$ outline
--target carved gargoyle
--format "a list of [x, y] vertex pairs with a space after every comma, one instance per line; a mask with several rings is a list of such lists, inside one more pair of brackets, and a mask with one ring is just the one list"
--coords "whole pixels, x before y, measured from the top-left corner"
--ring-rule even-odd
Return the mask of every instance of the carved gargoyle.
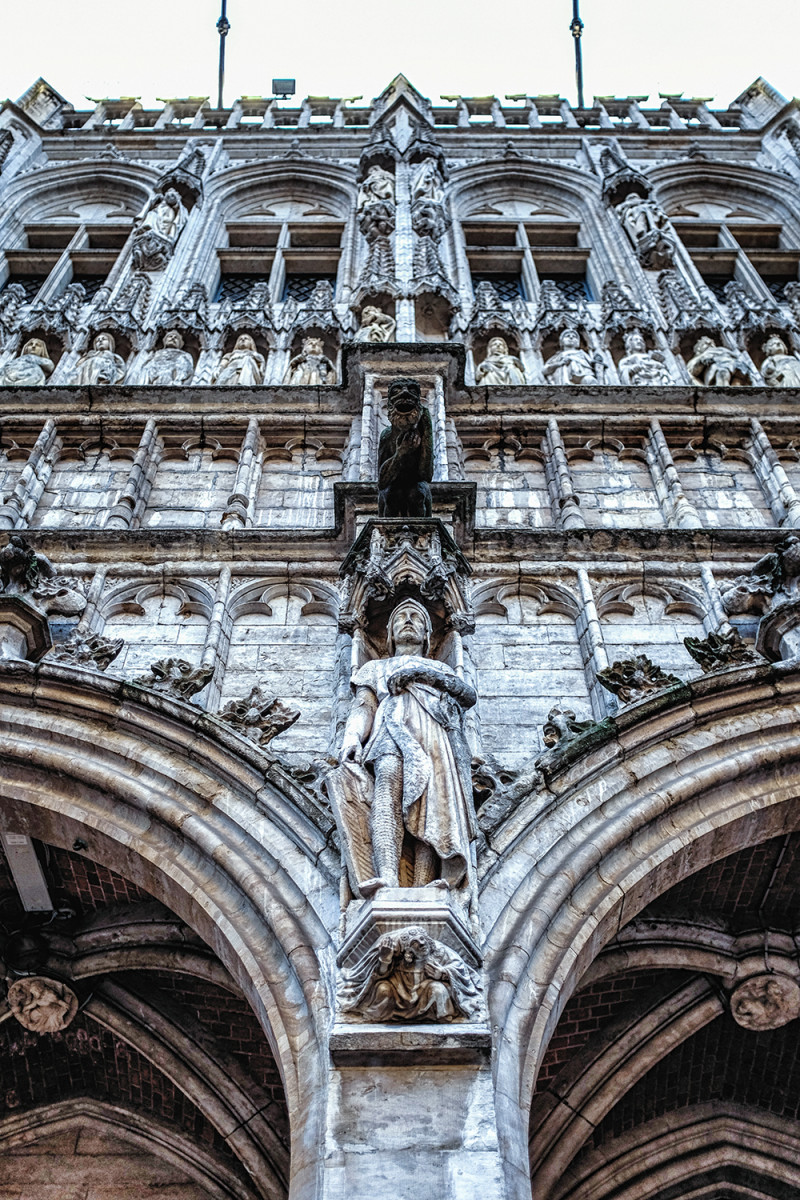
[[137, 677], [134, 682], [175, 698], [186, 701], [199, 692], [210, 682], [215, 669], [212, 665], [193, 666], [187, 661], [175, 658], [166, 658], [151, 664], [149, 670], [151, 674]]
[[218, 718], [249, 739], [263, 747], [296, 722], [300, 715], [299, 710], [293, 710], [287, 707], [276, 697], [267, 695], [256, 685], [246, 698], [230, 701], [217, 713]]
[[639, 699], [645, 694], [652, 693], [682, 682], [675, 676], [665, 672], [644, 655], [638, 655], [630, 660], [618, 660], [605, 670], [597, 672], [597, 680], [603, 687], [617, 695], [622, 703], [626, 704]]
[[388, 392], [388, 413], [390, 425], [382, 431], [379, 444], [378, 509], [380, 517], [430, 517], [432, 513], [432, 502], [429, 484], [433, 477], [433, 431], [430, 413], [422, 403], [419, 382], [409, 379], [397, 379], [390, 384]]
[[570, 709], [555, 705], [550, 711], [546, 722], [543, 727], [543, 741], [548, 748], [555, 749], [561, 749], [594, 726], [595, 722], [577, 720], [575, 712]]
[[104, 671], [119, 654], [124, 644], [123, 638], [109, 639], [97, 634], [81, 635], [74, 632], [69, 639], [53, 647], [48, 656], [50, 660], [66, 664]]
[[64, 580], [57, 577], [55, 569], [47, 556], [34, 550], [22, 535], [11, 534], [8, 542], [0, 551], [0, 590], [4, 596], [20, 596], [43, 613], [73, 616], [82, 613], [86, 605], [86, 597], [78, 590], [73, 588]]
[[475, 1019], [480, 1015], [480, 984], [478, 975], [454, 950], [432, 938], [423, 928], [414, 926], [383, 935], [355, 966], [344, 973], [340, 994], [342, 1010], [360, 1016], [364, 1021], [387, 1022], [410, 1021], [436, 1023]]
[[722, 592], [722, 602], [727, 614], [741, 614], [753, 611], [762, 612], [772, 603], [779, 599], [794, 598], [797, 594], [800, 575], [800, 536], [793, 533], [785, 537], [776, 547], [774, 551], [765, 555], [754, 565], [749, 573], [738, 576]]
[[710, 633], [706, 639], [687, 637], [683, 640], [688, 652], [706, 673], [733, 666], [751, 664], [765, 660], [750, 646], [743, 642], [737, 630], [733, 628], [727, 631], [721, 630]]

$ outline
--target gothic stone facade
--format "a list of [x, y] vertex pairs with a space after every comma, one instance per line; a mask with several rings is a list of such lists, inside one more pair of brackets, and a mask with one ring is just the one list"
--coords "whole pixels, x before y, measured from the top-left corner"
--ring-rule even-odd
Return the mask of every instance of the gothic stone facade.
[[[155, 111], [123, 97], [78, 111], [42, 79], [0, 111], [0, 770], [2, 864], [0, 1195], [6, 1200], [158, 1195], [181, 1198], [529, 1200], [781, 1199], [800, 1193], [798, 889], [800, 849], [800, 491], [800, 110], [760, 79], [725, 110], [673, 95], [655, 108], [608, 96], [579, 111], [559, 97], [421, 97], [401, 75], [371, 104], [318, 96], [294, 105], [246, 97], [220, 112], [201, 99], [172, 99]], [[378, 458], [390, 384], [414, 380], [430, 415], [430, 516], [378, 509]], [[417, 682], [382, 684], [403, 635]], [[386, 851], [399, 829], [403, 866]], [[367, 749], [365, 719], [382, 725]]]

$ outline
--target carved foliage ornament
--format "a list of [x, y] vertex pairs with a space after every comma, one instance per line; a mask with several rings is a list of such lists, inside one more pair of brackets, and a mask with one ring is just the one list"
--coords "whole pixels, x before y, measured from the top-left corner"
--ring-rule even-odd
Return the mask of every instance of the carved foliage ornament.
[[726, 631], [722, 629], [711, 633], [704, 639], [689, 637], [684, 638], [684, 644], [688, 652], [695, 661], [699, 663], [705, 673], [733, 666], [752, 664], [761, 661], [761, 656], [742, 640], [737, 630], [731, 629]]
[[124, 644], [123, 638], [110, 639], [97, 634], [88, 634], [83, 636], [74, 632], [68, 640], [53, 647], [49, 653], [49, 659], [66, 664], [104, 671], [119, 654]]
[[448, 1022], [477, 1019], [480, 1015], [480, 985], [478, 973], [466, 964], [456, 952], [434, 939], [421, 927], [412, 926], [400, 931], [385, 934], [356, 966], [345, 972], [340, 992], [342, 1009], [367, 1021], [382, 1022]]
[[597, 681], [605, 688], [618, 696], [623, 705], [636, 700], [646, 694], [658, 691], [683, 682], [675, 676], [666, 673], [645, 655], [638, 655], [630, 660], [618, 660], [605, 670], [597, 672]]
[[205, 688], [212, 678], [214, 670], [213, 665], [192, 666], [189, 662], [175, 658], [166, 658], [151, 664], [149, 669], [151, 674], [138, 677], [133, 682], [174, 698], [186, 701]]
[[267, 696], [259, 687], [254, 687], [246, 698], [229, 701], [217, 715], [220, 720], [229, 725], [237, 732], [263, 747], [296, 722], [300, 715], [299, 711], [288, 708], [276, 697]]
[[5, 596], [17, 595], [22, 597], [42, 612], [68, 616], [81, 615], [86, 605], [86, 597], [79, 591], [71, 587], [65, 580], [58, 578], [51, 562], [44, 554], [36, 552], [22, 535], [12, 534], [0, 553], [0, 590]]

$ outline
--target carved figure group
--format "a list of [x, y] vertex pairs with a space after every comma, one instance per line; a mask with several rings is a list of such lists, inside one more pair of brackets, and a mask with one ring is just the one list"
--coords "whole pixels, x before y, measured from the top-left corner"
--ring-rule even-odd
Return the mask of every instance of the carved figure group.
[[388, 658], [369, 660], [353, 676], [354, 699], [344, 732], [339, 766], [325, 780], [342, 834], [352, 891], [366, 897], [384, 888], [437, 886], [457, 892], [474, 904], [473, 842], [476, 836], [469, 751], [463, 732], [463, 712], [477, 703], [476, 693], [450, 665], [429, 657], [432, 628], [429, 614], [419, 602], [408, 598], [400, 602], [390, 616], [387, 629]]
[[116, 346], [114, 336], [106, 331], [94, 336], [91, 349], [87, 351], [77, 360], [71, 382], [78, 385], [97, 386], [113, 386], [123, 381], [125, 373], [125, 363], [121, 356], [115, 352]]
[[240, 334], [236, 340], [233, 350], [224, 355], [212, 377], [211, 383], [220, 386], [257, 386], [263, 383], [265, 368], [265, 358], [258, 352], [254, 339], [248, 334]]
[[333, 363], [324, 353], [324, 346], [321, 338], [312, 336], [303, 339], [301, 352], [290, 360], [284, 380], [285, 384], [297, 386], [330, 386], [336, 382], [336, 371]]
[[433, 477], [433, 430], [429, 410], [422, 404], [420, 386], [414, 379], [393, 380], [388, 389], [388, 409], [389, 425], [382, 432], [379, 444], [378, 463], [378, 511], [380, 517], [430, 517], [432, 513], [432, 499], [429, 485]]
[[166, 192], [153, 196], [138, 223], [133, 236], [132, 254], [134, 265], [138, 270], [153, 271], [163, 270], [171, 258], [174, 246], [187, 220], [187, 213], [177, 189], [170, 188]]
[[686, 365], [691, 378], [704, 387], [726, 387], [735, 384], [749, 384], [751, 381], [747, 366], [736, 352], [724, 346], [717, 346], [709, 336], [702, 336], [694, 345], [693, 356]]
[[46, 345], [41, 339], [33, 338], [25, 342], [18, 356], [5, 365], [0, 374], [0, 384], [7, 386], [43, 386], [54, 369], [54, 364], [50, 358]]
[[548, 382], [558, 385], [575, 386], [595, 385], [599, 382], [595, 372], [595, 368], [589, 355], [581, 346], [580, 334], [572, 328], [565, 328], [559, 338], [559, 351], [546, 361], [543, 368], [543, 375]]
[[649, 269], [660, 269], [668, 267], [673, 261], [675, 250], [675, 241], [668, 216], [654, 199], [630, 192], [616, 208], [620, 220], [643, 266]]
[[8, 1003], [11, 1011], [21, 1025], [28, 1031], [39, 1034], [57, 1033], [68, 1027], [78, 1011], [78, 999], [74, 992], [63, 982], [35, 976], [29, 976], [14, 980], [8, 988]]
[[519, 358], [511, 354], [504, 338], [497, 336], [489, 339], [486, 356], [476, 369], [475, 375], [476, 383], [491, 386], [517, 386], [525, 383], [524, 369]]
[[624, 335], [625, 354], [618, 364], [620, 379], [623, 384], [634, 386], [658, 386], [671, 385], [673, 381], [663, 353], [658, 350], [648, 351], [644, 337], [639, 330], [632, 330]]

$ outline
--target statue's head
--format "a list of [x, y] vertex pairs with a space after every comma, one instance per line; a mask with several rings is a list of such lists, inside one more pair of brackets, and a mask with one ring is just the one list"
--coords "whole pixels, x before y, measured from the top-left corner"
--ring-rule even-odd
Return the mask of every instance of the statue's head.
[[43, 340], [36, 338], [31, 338], [23, 345], [21, 355], [30, 355], [45, 358], [49, 357], [46, 345]]
[[422, 408], [421, 392], [419, 383], [414, 379], [402, 378], [391, 381], [388, 391], [388, 418], [393, 428], [400, 429], [409, 428], [416, 424], [420, 417]]
[[694, 354], [699, 355], [704, 353], [710, 349], [716, 348], [713, 340], [708, 336], [705, 335], [700, 337], [694, 345]]
[[179, 193], [173, 188], [169, 188], [164, 194], [164, 199], [171, 207], [176, 209], [180, 207], [181, 203], [181, 199]]
[[166, 332], [163, 337], [163, 344], [164, 348], [173, 349], [182, 349], [184, 345], [184, 340], [181, 334], [178, 330], [174, 329]]
[[767, 357], [775, 355], [786, 355], [788, 351], [783, 339], [776, 334], [772, 334], [767, 339], [762, 347], [764, 353]]
[[509, 352], [508, 346], [506, 341], [503, 337], [496, 336], [489, 340], [487, 348], [487, 356], [507, 356]]
[[254, 340], [249, 334], [242, 334], [237, 337], [234, 348], [235, 351], [244, 351], [255, 354], [257, 350]]
[[571, 328], [567, 328], [562, 331], [559, 340], [560, 349], [579, 349], [581, 344], [580, 335], [577, 330]]
[[302, 346], [303, 351], [306, 355], [313, 356], [321, 356], [324, 351], [323, 342], [321, 338], [315, 337], [308, 337], [303, 339]]
[[626, 205], [637, 205], [643, 203], [643, 197], [635, 192], [629, 192], [625, 197], [623, 203]]
[[361, 327], [368, 326], [376, 322], [383, 315], [382, 311], [376, 306], [372, 305], [368, 305], [363, 308], [361, 315]]
[[646, 342], [640, 330], [636, 329], [627, 332], [624, 336], [624, 346], [627, 354], [642, 353], [646, 352]]
[[115, 341], [114, 336], [107, 332], [103, 332], [96, 335], [93, 341], [93, 349], [97, 351], [114, 353], [115, 349]]
[[387, 639], [390, 656], [400, 653], [418, 653], [424, 656], [429, 653], [432, 630], [431, 619], [426, 609], [417, 601], [409, 598], [400, 602], [390, 615], [387, 625]]

